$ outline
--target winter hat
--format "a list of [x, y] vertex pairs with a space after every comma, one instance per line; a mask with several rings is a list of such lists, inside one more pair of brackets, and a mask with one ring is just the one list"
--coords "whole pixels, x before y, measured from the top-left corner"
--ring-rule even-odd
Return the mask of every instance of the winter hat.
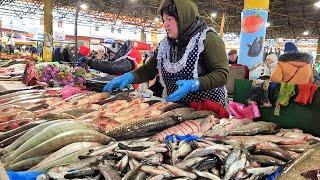
[[296, 46], [293, 42], [286, 42], [284, 46], [285, 46], [284, 51], [285, 53], [290, 52], [297, 52], [298, 50]]

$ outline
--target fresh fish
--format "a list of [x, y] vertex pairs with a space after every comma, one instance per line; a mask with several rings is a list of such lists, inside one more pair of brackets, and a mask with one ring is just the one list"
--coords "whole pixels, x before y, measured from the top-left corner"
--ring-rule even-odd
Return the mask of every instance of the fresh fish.
[[215, 175], [208, 172], [202, 171], [194, 170], [192, 171], [200, 177], [206, 178], [212, 180], [221, 180], [221, 178]]
[[12, 164], [11, 164], [5, 168], [8, 170], [13, 171], [24, 171], [29, 169], [40, 162], [48, 156], [46, 155], [43, 156], [35, 157], [28, 159], [23, 160], [19, 162]]
[[3, 148], [11, 144], [20, 137], [25, 134], [28, 130], [24, 130], [26, 131], [23, 131], [10, 137], [5, 139], [1, 141], [0, 142], [0, 147]]
[[78, 122], [66, 121], [67, 122], [62, 122], [54, 124], [51, 125], [44, 129], [40, 132], [35, 135], [20, 146], [14, 153], [7, 157], [6, 157], [4, 162], [9, 162], [18, 156], [43, 142], [61, 133], [65, 132], [69, 130], [80, 129], [90, 129], [90, 127], [89, 126]]
[[174, 109], [170, 111], [163, 113], [162, 116], [180, 116], [184, 114], [190, 113], [196, 110], [192, 109], [192, 108], [183, 107], [185, 108], [180, 108]]
[[260, 155], [265, 155], [273, 157], [287, 162], [296, 158], [292, 156], [289, 152], [279, 148], [273, 147], [275, 148], [261, 149], [257, 149], [255, 150], [255, 154]]
[[184, 141], [180, 141], [178, 148], [177, 157], [178, 158], [183, 158], [187, 156], [191, 151], [192, 153], [192, 148], [190, 144], [188, 142]]
[[118, 143], [118, 147], [123, 150], [137, 151], [141, 151], [149, 148], [145, 146], [130, 146], [120, 143]]
[[159, 168], [151, 166], [146, 165], [142, 165], [144, 166], [141, 166], [141, 171], [142, 171], [148, 174], [155, 175], [153, 176], [159, 175], [163, 175], [165, 177], [171, 177], [171, 173], [168, 173], [167, 171], [159, 169]]
[[127, 166], [129, 162], [129, 156], [126, 155], [124, 156], [123, 157], [116, 165], [115, 168], [120, 171], [123, 172], [124, 170]]
[[225, 164], [225, 168], [228, 169], [230, 166], [232, 164], [240, 158], [241, 154], [241, 150], [239, 149], [233, 149], [235, 150], [231, 151], [227, 157]]
[[142, 163], [143, 162], [154, 164], [161, 164], [163, 161], [163, 155], [160, 153], [156, 153], [156, 154], [148, 156], [148, 157], [142, 159]]
[[161, 175], [157, 175], [150, 178], [147, 180], [161, 180], [165, 179], [165, 176], [160, 174]]
[[145, 172], [141, 171], [140, 170], [134, 180], [145, 180], [147, 176], [147, 174]]
[[231, 164], [229, 168], [228, 168], [226, 173], [223, 179], [224, 180], [229, 180], [231, 178], [244, 168], [246, 163], [246, 155], [244, 154], [242, 154], [240, 159]]
[[116, 152], [127, 154], [129, 157], [137, 159], [142, 159], [155, 154], [157, 153], [153, 151], [139, 152], [135, 151], [121, 150], [116, 150]]
[[167, 164], [163, 164], [160, 166], [162, 166], [168, 170], [175, 176], [182, 176], [187, 177], [191, 179], [195, 179], [198, 177], [195, 174], [188, 172], [174, 166], [172, 166]]
[[215, 167], [219, 169], [221, 169], [222, 164], [223, 164], [221, 160], [220, 160], [218, 156], [214, 155], [210, 155], [213, 156], [207, 159], [203, 160], [200, 162], [198, 164], [195, 168], [196, 170], [201, 171], [207, 170], [211, 169]]
[[150, 148], [143, 150], [146, 151], [153, 151], [159, 153], [163, 153], [168, 152], [168, 149], [165, 147], [150, 147]]
[[192, 166], [196, 165], [202, 161], [206, 159], [206, 157], [194, 157], [196, 158], [192, 158], [184, 160], [175, 165], [177, 167], [184, 170], [188, 170], [191, 169]]
[[142, 164], [139, 165], [135, 167], [127, 173], [125, 175], [121, 180], [131, 180], [135, 179], [135, 178], [138, 174], [140, 169], [142, 166]]
[[112, 139], [104, 135], [93, 130], [83, 129], [79, 129], [77, 130], [73, 130], [62, 133], [45, 141], [23, 153], [13, 160], [12, 163], [14, 163], [31, 157], [45, 155], [56, 150], [61, 148], [69, 144], [76, 142], [96, 142], [102, 144], [108, 143]]
[[76, 109], [71, 109], [63, 111], [60, 113], [64, 113], [76, 118], [80, 117], [84, 115], [92, 112], [96, 110], [92, 109], [84, 108], [86, 109], [82, 108], [78, 108]]
[[27, 130], [37, 126], [47, 121], [36, 121], [31, 123], [30, 123], [17, 128], [6, 132], [1, 134], [0, 135], [0, 140], [3, 140], [10, 137], [20, 133]]
[[262, 165], [267, 166], [275, 166], [273, 165], [283, 166], [287, 164], [283, 161], [269, 156], [259, 155], [253, 155], [253, 158], [257, 161]]
[[176, 103], [170, 103], [158, 109], [159, 110], [163, 112], [167, 112], [173, 110], [174, 109], [186, 107], [184, 105]]
[[89, 168], [80, 169], [82, 170], [77, 170], [69, 172], [66, 173], [68, 174], [65, 174], [64, 178], [69, 179], [81, 178], [85, 178], [89, 176], [94, 176], [98, 174], [100, 172], [96, 170], [92, 169], [94, 168], [87, 167]]
[[117, 127], [113, 129], [107, 131], [106, 134], [107, 135], [116, 139], [126, 139], [140, 137], [152, 134], [154, 134], [154, 132], [159, 131], [179, 123], [179, 120], [175, 120], [169, 117], [156, 117], [154, 118], [150, 118], [132, 122], [128, 122], [121, 124]]
[[214, 115], [209, 115], [208, 117], [200, 121], [200, 126], [201, 132], [206, 132], [213, 127], [213, 126], [217, 124], [219, 120], [217, 118], [216, 119]]
[[47, 113], [38, 115], [37, 118], [39, 119], [48, 120], [52, 120], [67, 119], [73, 119], [77, 118], [73, 116], [66, 113], [55, 113], [49, 112]]
[[121, 180], [121, 178], [118, 172], [112, 167], [108, 165], [99, 165], [98, 167], [99, 171], [104, 175], [102, 176], [106, 179], [104, 180]]
[[162, 101], [156, 100], [149, 100], [144, 102], [150, 105], [150, 106], [160, 102]]
[[58, 120], [56, 121], [44, 122], [44, 120], [42, 124], [39, 124], [31, 129], [26, 133], [20, 137], [15, 141], [11, 144], [3, 149], [3, 153], [8, 153], [14, 150], [20, 146], [25, 142], [30, 139], [30, 138], [34, 136], [47, 127], [53, 124], [54, 124], [64, 121], [62, 120]]
[[95, 156], [102, 155], [109, 152], [111, 153], [114, 149], [118, 147], [118, 142], [111, 142], [110, 144], [103, 146], [100, 148], [96, 150], [89, 154], [92, 156]]
[[247, 135], [247, 136], [259, 134], [263, 133], [267, 133], [274, 132], [277, 126], [274, 123], [270, 122], [258, 121], [260, 122], [253, 122], [249, 124], [245, 125], [242, 126], [237, 128], [233, 131], [228, 133], [228, 135]]
[[302, 153], [314, 147], [315, 146], [313, 146], [306, 144], [297, 144], [295, 145], [280, 145], [277, 147], [281, 147], [279, 148], [289, 151], [293, 151], [298, 153]]
[[99, 143], [89, 142], [77, 142], [68, 145], [53, 153], [45, 159], [31, 169], [34, 169], [43, 166], [51, 162], [57, 161], [57, 160], [75, 152], [79, 151], [83, 149], [91, 148], [100, 146], [100, 144]]
[[269, 167], [250, 168], [246, 168], [246, 172], [250, 174], [257, 175], [262, 175], [260, 174], [268, 175], [274, 173], [277, 169], [279, 167], [275, 166], [271, 166]]
[[195, 157], [199, 157], [206, 156], [212, 154], [213, 154], [217, 151], [229, 151], [230, 149], [230, 147], [225, 145], [217, 144], [213, 145], [212, 145], [208, 147], [202, 148], [197, 149], [192, 152], [186, 157], [184, 158], [187, 159]]
[[70, 171], [80, 169], [87, 167], [94, 166], [98, 165], [101, 161], [102, 160], [102, 156], [98, 156], [94, 157], [90, 157], [83, 160], [77, 161], [76, 162], [72, 162], [62, 165], [57, 166], [50, 169], [50, 172], [61, 172], [61, 173]]
[[[47, 171], [49, 170], [51, 172], [59, 172], [64, 170], [64, 167], [60, 167], [59, 169], [59, 166], [64, 165], [71, 165], [72, 167], [72, 163], [76, 163], [79, 162], [79, 157], [85, 155], [87, 155], [91, 149], [92, 148], [83, 148], [82, 150], [78, 151], [76, 151], [67, 155], [63, 157], [47, 163], [41, 166], [36, 168], [32, 168], [32, 170], [37, 171]], [[95, 158], [97, 158], [96, 156]]]

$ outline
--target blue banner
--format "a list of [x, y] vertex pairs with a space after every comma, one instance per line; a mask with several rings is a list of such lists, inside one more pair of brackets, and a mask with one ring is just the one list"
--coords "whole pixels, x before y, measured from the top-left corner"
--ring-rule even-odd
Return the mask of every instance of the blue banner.
[[240, 42], [239, 61], [238, 63], [248, 66], [250, 73], [250, 79], [256, 79], [260, 76], [263, 63], [264, 47], [265, 38], [266, 34], [266, 25], [268, 18], [268, 10], [252, 9], [250, 10], [244, 10], [241, 15], [241, 27]]

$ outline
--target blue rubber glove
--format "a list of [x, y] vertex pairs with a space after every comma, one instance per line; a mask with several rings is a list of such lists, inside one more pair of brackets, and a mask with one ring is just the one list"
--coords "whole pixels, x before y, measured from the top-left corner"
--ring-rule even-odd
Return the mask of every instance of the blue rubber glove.
[[37, 176], [38, 176], [44, 172], [34, 171], [24, 171], [18, 172], [8, 171], [7, 173], [10, 179], [11, 180], [36, 180]]
[[200, 82], [197, 80], [178, 80], [176, 83], [176, 84], [178, 87], [178, 89], [170, 95], [169, 96], [168, 95], [167, 102], [174, 102], [178, 101], [184, 97], [187, 93], [191, 92], [195, 92], [199, 90], [200, 88]]
[[126, 73], [120, 76], [115, 78], [105, 85], [103, 89], [104, 92], [112, 92], [113, 89], [118, 88], [123, 89], [128, 85], [132, 83], [133, 83], [134, 79], [134, 75], [133, 72], [129, 72], [127, 73]]

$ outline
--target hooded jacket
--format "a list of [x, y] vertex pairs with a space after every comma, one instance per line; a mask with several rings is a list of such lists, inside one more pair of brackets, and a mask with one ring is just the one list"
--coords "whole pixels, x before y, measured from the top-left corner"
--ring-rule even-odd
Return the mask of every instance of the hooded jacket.
[[[207, 90], [223, 86], [227, 83], [228, 67], [228, 62], [224, 44], [222, 40], [215, 32], [209, 31], [204, 42], [205, 50], [200, 54], [199, 61], [199, 70], [198, 68], [199, 75], [198, 79], [200, 83], [201, 90]], [[183, 55], [190, 39], [198, 32], [200, 28], [204, 28], [208, 27], [202, 23], [205, 22], [201, 20], [197, 7], [192, 1], [188, 0], [173, 0], [176, 6], [178, 15], [177, 23], [178, 27], [178, 36], [177, 40], [170, 40], [169, 38], [171, 49], [176, 48], [177, 56], [178, 60]], [[135, 83], [139, 83], [146, 82], [153, 79], [158, 73], [157, 64], [157, 49], [153, 55], [147, 63], [134, 71]]]
[[277, 64], [270, 78], [271, 81], [278, 82], [283, 82], [287, 83], [300, 84], [313, 83], [314, 80], [313, 75], [309, 54], [305, 53], [297, 52], [290, 52], [284, 54], [280, 56]]

